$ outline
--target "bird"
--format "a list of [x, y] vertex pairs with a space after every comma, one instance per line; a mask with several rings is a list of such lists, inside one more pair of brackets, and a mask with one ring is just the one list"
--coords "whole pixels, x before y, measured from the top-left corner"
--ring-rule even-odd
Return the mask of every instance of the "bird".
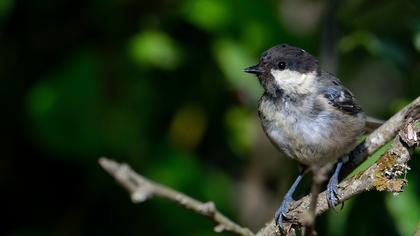
[[342, 83], [335, 75], [322, 69], [317, 59], [303, 49], [286, 44], [280, 44], [270, 48], [261, 54], [258, 64], [245, 68], [244, 72], [256, 75], [264, 91], [258, 103], [258, 114], [265, 134], [274, 145], [290, 158], [296, 160], [302, 168], [298, 176], [289, 189], [275, 214], [275, 222], [279, 228], [283, 230], [283, 223], [293, 198], [293, 194], [307, 169], [314, 171], [328, 165], [336, 164], [328, 183], [326, 193], [328, 205], [332, 208], [338, 204], [337, 188], [340, 171], [350, 152], [357, 144], [358, 137], [363, 134], [367, 122], [367, 118], [355, 97]]

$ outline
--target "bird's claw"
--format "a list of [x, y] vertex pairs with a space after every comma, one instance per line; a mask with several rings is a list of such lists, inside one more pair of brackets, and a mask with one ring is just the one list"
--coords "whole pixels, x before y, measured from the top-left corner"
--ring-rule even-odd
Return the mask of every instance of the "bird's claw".
[[275, 222], [281, 232], [283, 232], [284, 228], [283, 225], [283, 221], [286, 216], [285, 216], [289, 209], [290, 204], [294, 201], [292, 197], [288, 196], [285, 196], [280, 207], [278, 209], [275, 214]]
[[284, 198], [280, 206], [277, 210], [275, 214], [275, 222], [281, 232], [284, 232], [284, 227], [283, 222], [284, 218], [286, 218], [285, 214], [288, 212], [290, 204], [294, 201], [292, 197], [297, 187], [303, 176], [303, 174], [300, 174], [289, 189]]
[[338, 180], [340, 171], [343, 165], [343, 161], [344, 160], [340, 159], [337, 164], [336, 168], [328, 183], [327, 188], [326, 194], [327, 202], [329, 207], [334, 209], [336, 205], [337, 205], [339, 200], [338, 195]]
[[338, 176], [334, 175], [330, 178], [330, 179], [327, 186], [327, 190], [326, 192], [327, 202], [329, 207], [334, 209], [334, 208], [338, 203], [339, 199], [338, 198], [338, 191], [337, 193], [338, 187]]

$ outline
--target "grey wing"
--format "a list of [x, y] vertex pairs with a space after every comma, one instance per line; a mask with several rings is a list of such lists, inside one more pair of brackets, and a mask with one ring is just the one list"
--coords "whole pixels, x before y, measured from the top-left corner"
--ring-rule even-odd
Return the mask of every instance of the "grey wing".
[[361, 107], [357, 104], [355, 99], [351, 92], [340, 84], [339, 81], [334, 79], [334, 80], [330, 81], [332, 82], [330, 87], [326, 87], [322, 89], [322, 93], [324, 97], [328, 100], [328, 103], [337, 109], [343, 112], [344, 113], [355, 116], [356, 115], [362, 111]]

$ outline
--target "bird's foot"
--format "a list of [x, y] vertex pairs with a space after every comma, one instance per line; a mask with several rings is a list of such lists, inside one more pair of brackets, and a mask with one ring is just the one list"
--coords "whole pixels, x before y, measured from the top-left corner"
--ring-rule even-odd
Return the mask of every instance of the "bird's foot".
[[283, 224], [283, 220], [284, 220], [286, 216], [285, 216], [289, 209], [290, 204], [294, 201], [292, 197], [287, 194], [284, 198], [282, 202], [280, 207], [277, 210], [275, 214], [275, 222], [281, 232], [284, 230]]
[[338, 195], [338, 179], [341, 168], [343, 164], [343, 160], [341, 159], [340, 159], [337, 164], [337, 165], [333, 174], [329, 180], [327, 187], [326, 196], [328, 205], [330, 208], [334, 208], [338, 203], [339, 200]]
[[327, 190], [326, 193], [328, 206], [331, 208], [334, 208], [338, 203], [338, 192], [337, 194], [338, 177], [334, 175], [330, 178], [330, 179], [327, 186]]
[[284, 197], [280, 207], [278, 209], [275, 214], [275, 222], [276, 224], [279, 228], [280, 232], [283, 232], [284, 227], [283, 222], [285, 215], [288, 211], [289, 209], [290, 203], [294, 201], [292, 197], [297, 187], [303, 176], [304, 172], [302, 172], [296, 179]]

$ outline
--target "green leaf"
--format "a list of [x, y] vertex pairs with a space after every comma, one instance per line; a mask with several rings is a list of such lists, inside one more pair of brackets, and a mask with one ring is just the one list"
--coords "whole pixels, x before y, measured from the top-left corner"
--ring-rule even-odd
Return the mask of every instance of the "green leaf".
[[163, 32], [159, 31], [149, 30], [151, 31], [145, 31], [133, 37], [131, 41], [130, 50], [131, 54], [133, 58], [139, 65], [148, 66], [152, 66], [164, 69], [173, 69], [179, 65], [181, 61], [181, 52], [178, 48], [176, 44], [169, 35]]
[[181, 9], [181, 15], [191, 22], [199, 27], [209, 31], [216, 31], [221, 29], [229, 23], [230, 19], [230, 13], [227, 5], [227, 1], [221, 0], [190, 0], [185, 2]]

